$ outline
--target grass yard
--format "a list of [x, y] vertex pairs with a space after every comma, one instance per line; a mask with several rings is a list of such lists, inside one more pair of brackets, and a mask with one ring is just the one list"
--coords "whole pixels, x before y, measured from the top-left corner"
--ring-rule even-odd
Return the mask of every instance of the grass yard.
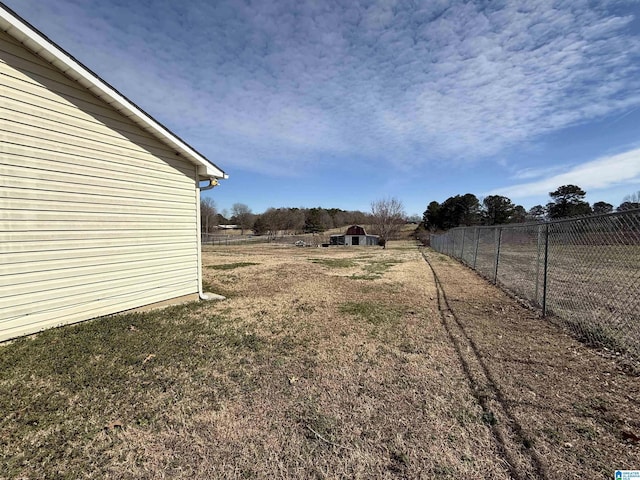
[[52, 330], [0, 346], [0, 479], [87, 478], [140, 479], [175, 478], [394, 478], [583, 479], [612, 478], [615, 469], [640, 469], [640, 386], [636, 366], [582, 345], [449, 258], [428, 250], [424, 255], [408, 242], [392, 242], [386, 250], [362, 247], [300, 248], [272, 245], [205, 247], [203, 273], [207, 289], [229, 297], [223, 302], [189, 304], [146, 313], [125, 314]]
[[[579, 337], [590, 343], [625, 352], [640, 358], [640, 310], [639, 306], [640, 264], [640, 245], [550, 245], [548, 263], [547, 310], [559, 324], [572, 330]], [[498, 282], [519, 296], [541, 307], [543, 294], [544, 268], [544, 250], [539, 251], [534, 238], [533, 242], [516, 244], [503, 243], [500, 252]], [[488, 278], [493, 279], [495, 270], [494, 256], [484, 255], [477, 259], [476, 268]], [[473, 267], [473, 256], [469, 264]]]

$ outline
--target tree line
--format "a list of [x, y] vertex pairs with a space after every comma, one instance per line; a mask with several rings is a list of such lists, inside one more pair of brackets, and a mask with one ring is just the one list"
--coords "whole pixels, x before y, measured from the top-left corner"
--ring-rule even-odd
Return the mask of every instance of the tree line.
[[[394, 237], [401, 225], [410, 222], [420, 223], [419, 231], [445, 230], [459, 226], [482, 225], [491, 225], [549, 220], [567, 217], [609, 213], [614, 211], [613, 205], [603, 201], [595, 202], [592, 206], [585, 200], [586, 192], [577, 185], [564, 185], [549, 193], [550, 201], [545, 205], [536, 205], [527, 211], [523, 206], [514, 204], [507, 196], [491, 195], [480, 200], [472, 193], [449, 197], [442, 203], [435, 201], [429, 203], [421, 218], [407, 218], [401, 202], [394, 198], [372, 202], [370, 212], [350, 211], [337, 208], [293, 208], [289, 207], [271, 208], [260, 214], [254, 214], [246, 204], [236, 203], [232, 206], [230, 214], [226, 211], [219, 212], [211, 198], [201, 199], [201, 223], [203, 233], [213, 233], [219, 225], [236, 225], [242, 232], [251, 231], [257, 235], [267, 235], [313, 233], [321, 233], [331, 229], [354, 225], [369, 225], [373, 227], [372, 233], [380, 235], [385, 240]], [[640, 208], [640, 191], [624, 197], [622, 202], [615, 210], [620, 211]]]
[[219, 225], [235, 225], [244, 232], [251, 231], [256, 235], [299, 234], [304, 233], [321, 233], [327, 230], [356, 224], [365, 225], [375, 224], [372, 214], [356, 210], [350, 211], [337, 208], [325, 208], [321, 207], [307, 208], [293, 208], [289, 207], [269, 208], [262, 213], [256, 214], [245, 204], [237, 203], [232, 206], [230, 214], [225, 212], [218, 212], [214, 202], [209, 198], [201, 200], [201, 224], [203, 233], [213, 233]]
[[270, 208], [261, 214], [254, 214], [248, 206], [239, 202], [232, 206], [230, 219], [218, 212], [214, 202], [210, 199], [201, 199], [201, 227], [203, 233], [212, 233], [218, 225], [232, 225], [242, 230], [243, 235], [245, 230], [252, 230], [255, 235], [266, 235], [275, 236], [285, 234], [314, 233], [321, 233], [333, 228], [338, 228], [350, 225], [370, 225], [373, 233], [379, 236], [379, 244], [385, 248], [388, 240], [395, 238], [403, 225], [408, 221], [402, 202], [395, 198], [388, 198], [371, 202], [371, 211], [367, 213], [358, 210], [350, 211], [334, 208], [325, 209], [321, 207], [307, 208]]
[[[613, 212], [614, 208], [612, 204], [602, 201], [596, 202], [592, 205], [583, 199], [587, 193], [577, 185], [564, 185], [549, 193], [550, 201], [545, 205], [536, 205], [527, 211], [520, 205], [515, 205], [508, 197], [497, 195], [492, 195], [485, 197], [481, 201], [473, 194], [456, 195], [448, 198], [443, 202], [431, 201], [423, 214], [421, 227], [430, 231], [445, 230], [459, 226], [480, 225], [491, 225], [532, 221], [540, 221], [593, 214], [600, 214]], [[626, 196], [616, 210], [621, 211], [640, 208], [640, 192]]]
[[253, 224], [253, 230], [256, 235], [273, 234], [279, 232], [287, 234], [304, 233], [321, 233], [328, 230], [354, 224], [371, 224], [371, 218], [369, 214], [359, 211], [347, 211], [336, 208], [325, 208], [321, 207], [307, 208], [294, 208], [285, 207], [281, 208], [270, 208], [260, 215], [256, 215]]

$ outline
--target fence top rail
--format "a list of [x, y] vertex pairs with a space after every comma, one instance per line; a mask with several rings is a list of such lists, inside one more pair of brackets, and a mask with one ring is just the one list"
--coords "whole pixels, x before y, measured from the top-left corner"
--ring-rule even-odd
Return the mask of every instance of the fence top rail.
[[452, 228], [445, 232], [438, 234], [431, 234], [432, 237], [437, 237], [444, 236], [455, 231], [469, 229], [480, 229], [484, 230], [489, 229], [511, 229], [532, 227], [565, 223], [574, 222], [576, 223], [587, 220], [593, 220], [606, 217], [607, 218], [611, 218], [621, 216], [640, 214], [640, 208], [636, 208], [617, 212], [570, 217], [553, 220], [543, 220], [532, 222], [527, 222], [510, 224], [480, 225], [460, 226]]

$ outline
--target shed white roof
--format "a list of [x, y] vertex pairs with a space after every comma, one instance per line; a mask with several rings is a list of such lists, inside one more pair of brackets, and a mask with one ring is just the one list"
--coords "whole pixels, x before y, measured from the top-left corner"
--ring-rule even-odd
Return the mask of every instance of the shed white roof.
[[10, 9], [0, 2], [0, 28], [20, 42], [27, 48], [55, 66], [64, 73], [88, 89], [97, 96], [181, 155], [198, 166], [198, 173], [201, 177], [211, 179], [224, 179], [229, 178], [222, 170], [153, 118], [61, 48]]

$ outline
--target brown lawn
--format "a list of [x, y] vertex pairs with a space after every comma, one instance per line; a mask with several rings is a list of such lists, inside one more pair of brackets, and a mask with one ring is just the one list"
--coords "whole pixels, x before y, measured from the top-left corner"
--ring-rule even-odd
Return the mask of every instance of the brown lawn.
[[640, 387], [634, 364], [582, 345], [449, 258], [429, 251], [424, 255], [409, 242], [392, 242], [388, 249], [360, 247], [305, 248], [265, 245], [220, 247], [204, 251], [204, 276], [208, 290], [229, 296], [224, 302], [194, 304], [141, 314], [120, 315], [50, 331], [0, 347], [0, 478], [434, 478], [557, 479], [612, 478], [615, 469], [640, 468]]

